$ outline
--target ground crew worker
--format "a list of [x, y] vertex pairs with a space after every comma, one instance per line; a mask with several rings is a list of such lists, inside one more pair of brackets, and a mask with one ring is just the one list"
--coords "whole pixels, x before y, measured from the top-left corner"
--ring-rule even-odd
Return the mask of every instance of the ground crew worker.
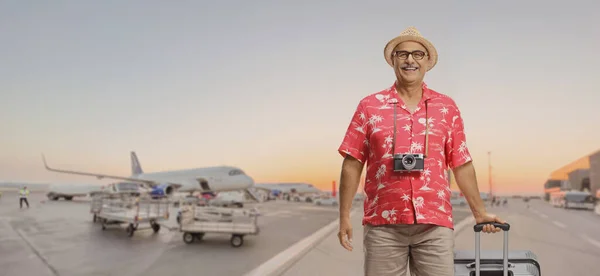
[[25, 187], [19, 191], [20, 199], [20, 207], [22, 210], [23, 204], [24, 201], [27, 206], [27, 208], [29, 208], [29, 204], [27, 198], [29, 194], [29, 189], [28, 191], [27, 187]]

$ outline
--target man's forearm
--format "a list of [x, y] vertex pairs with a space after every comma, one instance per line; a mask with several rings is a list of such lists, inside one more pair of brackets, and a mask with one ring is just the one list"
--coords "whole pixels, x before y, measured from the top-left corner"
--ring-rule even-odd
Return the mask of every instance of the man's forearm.
[[459, 188], [465, 197], [470, 207], [473, 214], [476, 219], [482, 216], [486, 213], [485, 206], [481, 197], [478, 187], [475, 170], [472, 161], [454, 169], [453, 172], [457, 182]]
[[359, 184], [360, 180], [360, 176], [362, 172], [362, 164], [357, 160], [347, 159], [343, 162], [340, 180], [340, 187], [339, 191], [340, 197], [340, 218], [345, 219], [349, 217], [350, 211], [352, 205], [353, 199], [357, 191]]

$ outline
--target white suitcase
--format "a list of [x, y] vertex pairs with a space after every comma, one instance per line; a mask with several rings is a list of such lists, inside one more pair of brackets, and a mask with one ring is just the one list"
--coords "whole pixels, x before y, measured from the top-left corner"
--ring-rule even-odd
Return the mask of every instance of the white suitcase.
[[502, 251], [496, 250], [489, 250], [481, 251], [480, 246], [480, 233], [484, 225], [488, 223], [474, 225], [475, 239], [475, 250], [455, 250], [454, 254], [455, 276], [541, 276], [541, 272], [540, 265], [535, 254], [528, 250], [520, 250], [508, 251], [508, 235], [510, 228], [510, 224], [505, 224], [493, 223], [495, 227], [501, 228], [504, 233], [504, 243]]

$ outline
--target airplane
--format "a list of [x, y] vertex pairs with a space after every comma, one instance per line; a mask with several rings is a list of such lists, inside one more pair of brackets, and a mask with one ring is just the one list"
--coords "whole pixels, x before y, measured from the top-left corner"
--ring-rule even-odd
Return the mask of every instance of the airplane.
[[172, 197], [175, 192], [187, 192], [191, 193], [198, 191], [205, 193], [211, 193], [225, 191], [243, 190], [252, 198], [259, 202], [257, 197], [248, 188], [254, 187], [254, 180], [239, 168], [231, 166], [219, 166], [188, 169], [147, 173], [142, 170], [140, 163], [135, 152], [133, 150], [130, 154], [131, 158], [131, 176], [127, 177], [77, 171], [58, 169], [52, 168], [47, 164], [45, 156], [42, 153], [42, 158], [45, 168], [49, 171], [61, 173], [90, 176], [93, 176], [99, 179], [107, 178], [144, 184], [150, 188], [152, 196], [163, 196]]
[[283, 194], [288, 195], [293, 195], [292, 200], [297, 201], [301, 201], [312, 202], [314, 195], [322, 194], [324, 192], [319, 189], [308, 183], [286, 182], [280, 183], [258, 183], [253, 186], [257, 190], [261, 190], [270, 194], [265, 196], [267, 197], [272, 196], [276, 197], [283, 193]]
[[293, 189], [295, 192], [300, 194], [309, 193], [321, 193], [322, 191], [315, 187], [311, 184], [305, 183], [259, 183], [255, 184], [255, 188], [263, 189], [278, 193], [291, 193]]

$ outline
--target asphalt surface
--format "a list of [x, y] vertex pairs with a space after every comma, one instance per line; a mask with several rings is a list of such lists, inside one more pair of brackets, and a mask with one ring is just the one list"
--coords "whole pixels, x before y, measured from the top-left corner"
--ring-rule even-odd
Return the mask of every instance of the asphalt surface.
[[[137, 229], [133, 237], [127, 237], [125, 225], [119, 228], [112, 227], [102, 232], [100, 223], [93, 223], [88, 202], [46, 201], [43, 193], [32, 193], [29, 200], [30, 208], [19, 210], [17, 193], [4, 192], [0, 202], [0, 269], [0, 276], [25, 275], [182, 275], [242, 275], [256, 267], [290, 246], [338, 218], [337, 207], [320, 207], [309, 203], [267, 202], [258, 206], [262, 215], [258, 221], [261, 232], [256, 236], [246, 236], [243, 247], [233, 248], [230, 244], [230, 234], [206, 234], [202, 241], [186, 245], [182, 240], [182, 233], [163, 228], [156, 235], [150, 230]], [[169, 225], [176, 226], [175, 220], [176, 208], [172, 208]]]
[[[493, 207], [488, 207], [488, 211], [496, 214], [512, 225], [509, 234], [509, 250], [530, 250], [536, 254], [541, 265], [542, 275], [547, 276], [581, 275], [592, 276], [600, 276], [598, 265], [600, 258], [600, 215], [595, 214], [591, 211], [577, 210], [567, 210], [553, 207], [541, 200], [531, 200], [528, 207], [521, 199], [510, 199], [507, 206]], [[333, 235], [325, 240], [287, 271], [284, 275], [288, 276], [305, 275], [328, 275], [363, 276], [362, 227], [355, 231], [354, 244], [355, 249], [351, 252], [347, 252], [339, 245], [337, 238]], [[455, 233], [455, 250], [474, 250], [474, 234], [471, 223], [461, 230]], [[481, 241], [482, 250], [502, 250], [503, 232], [493, 234], [482, 234]], [[360, 217], [353, 218], [356, 230], [360, 225]], [[466, 211], [461, 214], [470, 215]]]

